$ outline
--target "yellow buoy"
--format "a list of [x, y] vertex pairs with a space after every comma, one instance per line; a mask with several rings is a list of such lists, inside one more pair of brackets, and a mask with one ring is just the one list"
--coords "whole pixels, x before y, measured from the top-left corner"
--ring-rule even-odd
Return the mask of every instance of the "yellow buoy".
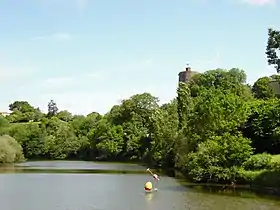
[[144, 186], [145, 190], [150, 191], [152, 190], [152, 186], [153, 187], [151, 182], [146, 182], [145, 187]]

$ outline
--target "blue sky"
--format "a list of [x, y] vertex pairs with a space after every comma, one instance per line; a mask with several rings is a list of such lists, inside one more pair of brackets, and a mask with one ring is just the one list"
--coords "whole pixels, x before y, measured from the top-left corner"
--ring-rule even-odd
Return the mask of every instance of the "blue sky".
[[201, 72], [209, 69], [238, 67], [246, 70], [248, 83], [252, 83], [259, 77], [276, 73], [274, 69], [268, 66], [266, 62], [265, 51], [268, 27], [280, 28], [279, 0], [176, 0], [172, 1], [162, 0], [121, 0], [117, 1], [101, 0], [2, 0], [0, 4], [0, 73], [1, 91], [0, 111], [8, 111], [8, 105], [15, 100], [25, 100], [46, 112], [48, 100], [55, 100], [60, 110], [66, 109], [75, 114], [85, 114], [95, 111], [102, 113], [108, 112], [112, 105], [136, 93], [149, 92], [158, 97], [163, 104], [175, 97], [178, 78], [178, 72], [184, 70], [186, 64], [190, 63], [192, 69]]

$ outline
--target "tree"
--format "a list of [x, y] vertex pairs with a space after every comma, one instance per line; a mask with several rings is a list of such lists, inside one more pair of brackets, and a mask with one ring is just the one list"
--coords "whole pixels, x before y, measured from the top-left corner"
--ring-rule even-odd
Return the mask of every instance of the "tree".
[[51, 117], [55, 116], [57, 114], [58, 110], [56, 103], [52, 100], [48, 103], [48, 116]]
[[272, 78], [270, 77], [261, 77], [263, 78], [259, 78], [254, 84], [252, 88], [252, 91], [255, 97], [259, 99], [267, 99], [275, 97], [275, 95], [274, 91], [270, 85], [269, 84], [272, 80]]
[[57, 116], [58, 118], [66, 122], [68, 122], [72, 120], [72, 114], [66, 110], [64, 110], [59, 112], [58, 111]]
[[47, 130], [48, 134], [44, 142], [45, 152], [51, 159], [64, 159], [66, 158], [73, 153], [75, 153], [80, 149], [81, 145], [81, 143], [71, 128], [71, 127], [68, 123], [61, 121], [57, 118], [53, 117], [48, 122]]
[[102, 159], [107, 159], [111, 157], [116, 157], [122, 152], [123, 144], [123, 131], [122, 126], [118, 125], [119, 126], [114, 126], [107, 130], [107, 132], [102, 135], [100, 139], [100, 141], [96, 146], [99, 151], [99, 158]]
[[213, 136], [208, 140], [200, 144], [199, 144], [197, 152], [192, 152], [188, 155], [188, 159], [186, 164], [185, 169], [189, 174], [194, 181], [207, 181], [222, 180], [226, 181], [229, 180], [234, 181], [237, 172], [236, 169], [242, 166], [243, 163], [249, 159], [253, 152], [253, 150], [250, 144], [250, 140], [239, 135], [232, 135], [229, 133], [225, 133], [221, 136]]
[[233, 93], [247, 100], [251, 100], [252, 96], [250, 88], [245, 84], [246, 80], [246, 75], [244, 71], [244, 70], [239, 69], [235, 68], [234, 68], [227, 70], [223, 69], [219, 69], [211, 70], [207, 71], [202, 74], [198, 74], [193, 77], [189, 85], [190, 90], [192, 98], [193, 97], [197, 97], [202, 92], [210, 88], [214, 88], [224, 92], [225, 93]]
[[280, 60], [279, 56], [280, 50], [280, 31], [270, 28], [268, 30], [268, 39], [267, 43], [266, 52], [268, 64], [273, 66], [276, 70], [278, 74], [280, 71]]
[[233, 93], [225, 94], [222, 90], [218, 89], [213, 89], [209, 89], [204, 91], [199, 98], [196, 99], [192, 117], [190, 121], [193, 129], [192, 132], [200, 135], [202, 139], [207, 138], [212, 135], [220, 135], [226, 132], [232, 132], [237, 131], [238, 127], [244, 123], [245, 123], [248, 116], [248, 104], [239, 96]]
[[158, 166], [167, 168], [168, 167], [174, 167], [175, 163], [175, 159], [174, 159], [176, 151], [175, 150], [176, 139], [178, 132], [178, 128], [179, 124], [177, 110], [177, 100], [174, 100], [169, 103], [163, 105], [158, 109], [154, 113], [151, 118], [152, 122], [151, 142], [149, 147], [152, 163]]
[[26, 101], [15, 101], [15, 102], [9, 105], [9, 110], [13, 112], [16, 111], [18, 111], [22, 113], [26, 113], [34, 111], [34, 108]]
[[6, 135], [2, 136], [0, 136], [0, 163], [8, 163], [19, 162], [24, 160], [24, 156], [23, 155], [21, 146], [15, 139], [10, 136]]
[[189, 86], [186, 84], [181, 82], [180, 81], [179, 86], [177, 89], [177, 110], [179, 123], [179, 127], [177, 128], [181, 129], [187, 126], [188, 125], [188, 121], [190, 118], [191, 109], [193, 108], [193, 101], [191, 97]]
[[4, 117], [0, 115], [0, 134], [1, 136], [4, 132], [5, 134], [5, 132], [10, 125], [8, 120]]
[[278, 134], [278, 130], [280, 127], [280, 103], [279, 99], [270, 99], [268, 100], [259, 100], [255, 101], [250, 104], [250, 114], [247, 119], [245, 125], [243, 129], [243, 135], [251, 139], [252, 139], [252, 146], [256, 149], [256, 153], [261, 153], [266, 152], [274, 154], [277, 154], [280, 149], [280, 139]]
[[43, 116], [39, 108], [36, 109], [27, 102], [25, 101], [15, 101], [15, 102], [9, 105], [9, 109], [13, 112], [6, 118], [11, 122], [15, 122], [13, 123], [20, 122], [27, 122], [34, 121], [36, 122], [40, 120]]

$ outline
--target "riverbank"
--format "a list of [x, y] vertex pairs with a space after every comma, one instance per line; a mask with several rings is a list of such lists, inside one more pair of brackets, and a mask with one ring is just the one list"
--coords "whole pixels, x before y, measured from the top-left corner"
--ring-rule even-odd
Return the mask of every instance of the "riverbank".
[[186, 185], [206, 187], [216, 188], [220, 190], [230, 189], [233, 190], [237, 189], [248, 190], [252, 190], [260, 193], [261, 194], [267, 194], [280, 196], [280, 170], [272, 170], [250, 171], [242, 171], [242, 174], [237, 175], [238, 178], [235, 183], [214, 181], [202, 182], [195, 182], [185, 175], [180, 171], [175, 169], [170, 170], [158, 169], [156, 170], [160, 173], [163, 173], [171, 177], [173, 177], [179, 180]]

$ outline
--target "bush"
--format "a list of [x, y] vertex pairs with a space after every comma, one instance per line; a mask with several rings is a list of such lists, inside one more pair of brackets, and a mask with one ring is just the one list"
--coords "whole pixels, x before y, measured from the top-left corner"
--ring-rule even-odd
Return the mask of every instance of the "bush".
[[270, 170], [250, 171], [246, 171], [241, 169], [241, 170], [238, 171], [238, 180], [241, 185], [241, 183], [245, 184], [249, 184], [256, 187], [273, 188], [273, 189], [280, 188], [280, 171], [278, 170]]
[[8, 163], [19, 162], [24, 160], [24, 158], [21, 145], [13, 138], [7, 135], [3, 135], [5, 136], [0, 136], [0, 163]]
[[237, 172], [243, 163], [249, 159], [252, 153], [252, 149], [250, 145], [250, 140], [239, 135], [234, 136], [226, 132], [223, 136], [214, 136], [205, 142], [199, 144], [197, 151], [189, 153], [187, 162], [185, 166], [192, 180], [197, 181], [206, 181], [215, 180], [226, 181], [230, 181], [234, 180]]
[[252, 184], [258, 175], [259, 175], [263, 172], [262, 170], [258, 171], [252, 171], [246, 170], [243, 168], [239, 168], [238, 172], [237, 173], [236, 179], [239, 184]]
[[243, 166], [245, 170], [253, 171], [266, 169], [270, 169], [272, 165], [271, 166], [272, 160], [272, 155], [265, 153], [260, 154], [252, 155], [248, 160], [244, 162]]

